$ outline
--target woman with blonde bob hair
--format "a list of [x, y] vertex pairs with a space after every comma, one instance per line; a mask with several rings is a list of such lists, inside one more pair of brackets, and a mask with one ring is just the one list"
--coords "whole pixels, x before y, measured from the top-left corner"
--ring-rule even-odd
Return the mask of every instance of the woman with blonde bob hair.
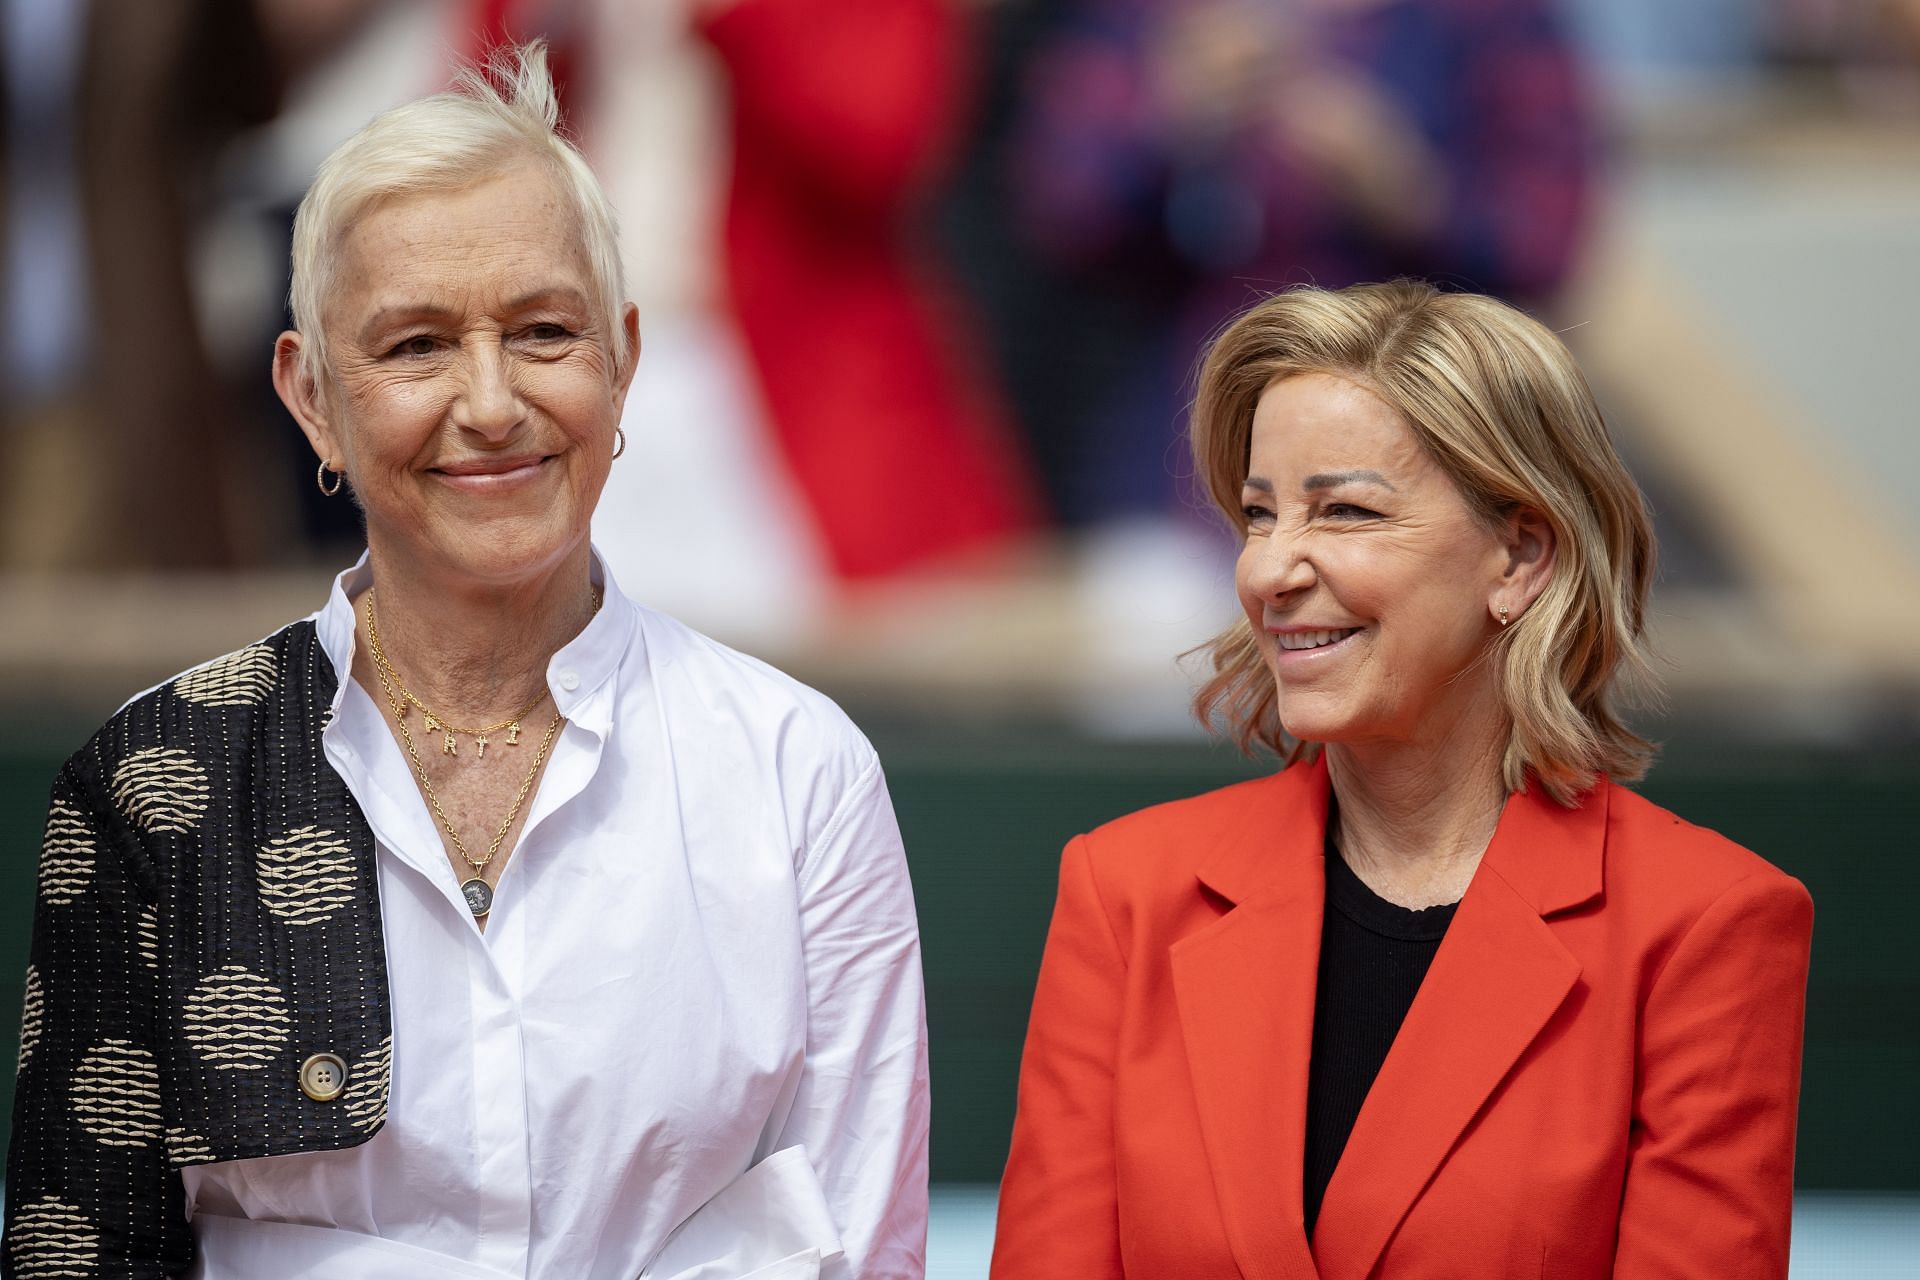
[[1803, 887], [1746, 850], [1657, 808], [1620, 785], [1644, 774], [1653, 749], [1619, 717], [1620, 686], [1647, 679], [1643, 624], [1655, 553], [1648, 514], [1571, 356], [1547, 328], [1498, 301], [1402, 282], [1268, 297], [1224, 328], [1205, 355], [1191, 428], [1197, 470], [1242, 541], [1235, 582], [1246, 617], [1210, 645], [1215, 671], [1195, 705], [1244, 747], [1269, 746], [1287, 760], [1278, 774], [1130, 815], [1069, 843], [1030, 1025], [993, 1265], [997, 1277], [1568, 1277], [1734, 1275], [1784, 1278], [1811, 905]]

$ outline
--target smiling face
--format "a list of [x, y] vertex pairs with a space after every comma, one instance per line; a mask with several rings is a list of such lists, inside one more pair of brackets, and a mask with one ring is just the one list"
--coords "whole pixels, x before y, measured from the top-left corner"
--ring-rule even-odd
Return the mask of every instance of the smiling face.
[[1301, 374], [1276, 382], [1262, 394], [1253, 417], [1248, 472], [1241, 497], [1249, 528], [1235, 573], [1239, 596], [1277, 685], [1280, 722], [1294, 738], [1322, 742], [1419, 742], [1444, 737], [1463, 719], [1498, 715], [1489, 664], [1480, 660], [1498, 626], [1496, 611], [1505, 602], [1515, 616], [1539, 587], [1527, 582], [1539, 557], [1528, 558], [1526, 517], [1516, 517], [1506, 530], [1492, 528], [1470, 509], [1463, 495], [1396, 412], [1372, 392], [1353, 382], [1325, 374]]
[[[525, 163], [463, 189], [398, 197], [376, 205], [353, 223], [339, 247], [338, 285], [324, 307], [330, 366], [324, 390], [298, 376], [299, 334], [283, 335], [276, 356], [276, 382], [320, 458], [346, 473], [366, 513], [369, 547], [458, 586], [503, 586], [534, 579], [583, 549], [591, 515], [608, 472], [632, 361], [616, 362], [614, 336], [593, 302], [599, 295], [577, 228], [577, 215], [545, 168]], [[632, 306], [620, 318], [635, 349]]]

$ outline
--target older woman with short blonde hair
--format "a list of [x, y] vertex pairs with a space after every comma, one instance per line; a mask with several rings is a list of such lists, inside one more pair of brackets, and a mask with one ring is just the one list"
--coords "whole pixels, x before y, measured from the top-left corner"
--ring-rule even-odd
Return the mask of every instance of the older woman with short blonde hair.
[[1572, 357], [1545, 327], [1499, 301], [1403, 283], [1275, 295], [1233, 320], [1207, 351], [1191, 426], [1197, 470], [1242, 543], [1235, 579], [1245, 617], [1211, 645], [1215, 671], [1195, 705], [1245, 747], [1262, 743], [1287, 757], [1279, 774], [1130, 815], [1070, 843], [1033, 1009], [994, 1259], [996, 1277], [1551, 1277], [1785, 1275], [1810, 905], [1803, 887], [1747, 851], [1658, 809], [1620, 784], [1643, 775], [1653, 751], [1620, 717], [1621, 686], [1646, 680], [1644, 622], [1654, 554], [1650, 520]]
[[626, 598], [588, 541], [589, 518], [622, 445], [618, 422], [639, 349], [635, 307], [624, 302], [612, 214], [579, 153], [559, 133], [553, 88], [538, 45], [369, 124], [326, 161], [296, 219], [291, 330], [275, 348], [275, 385], [314, 449], [323, 493], [349, 492], [364, 514], [368, 552], [310, 617], [133, 699], [64, 766], [55, 784], [42, 862], [7, 1188], [6, 1275], [403, 1278], [919, 1277], [925, 1264], [927, 1069], [916, 922], [901, 841], [873, 748], [823, 696]]

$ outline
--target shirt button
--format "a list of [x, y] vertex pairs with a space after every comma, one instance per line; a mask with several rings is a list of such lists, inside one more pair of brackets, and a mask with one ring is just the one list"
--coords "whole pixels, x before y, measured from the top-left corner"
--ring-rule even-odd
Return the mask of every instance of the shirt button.
[[570, 692], [576, 690], [580, 683], [580, 678], [576, 672], [569, 670], [561, 672], [558, 677], [558, 682], [562, 689]]
[[321, 1102], [329, 1102], [339, 1097], [344, 1090], [348, 1073], [345, 1061], [334, 1053], [321, 1053], [310, 1056], [300, 1067], [299, 1080], [302, 1090], [310, 1099]]

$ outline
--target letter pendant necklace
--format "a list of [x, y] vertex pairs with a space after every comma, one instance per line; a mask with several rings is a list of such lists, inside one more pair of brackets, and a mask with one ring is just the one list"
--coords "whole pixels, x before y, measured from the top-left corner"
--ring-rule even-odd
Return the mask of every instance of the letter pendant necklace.
[[[442, 735], [442, 755], [458, 756], [456, 735], [472, 738], [475, 742], [474, 759], [482, 759], [493, 735], [505, 730], [507, 746], [517, 746], [525, 717], [538, 707], [547, 694], [544, 689], [517, 714], [482, 728], [472, 729], [453, 726], [428, 708], [405, 684], [385, 656], [371, 622], [371, 604], [369, 604], [369, 648], [380, 674], [389, 703], [396, 706], [396, 719], [404, 720], [406, 708], [410, 706], [421, 711], [425, 733]], [[370, 589], [368, 596], [370, 603], [373, 593]]]
[[[473, 917], [483, 920], [491, 910], [495, 893], [484, 877], [485, 868], [495, 859], [539, 773], [564, 717], [557, 709], [547, 727], [531, 767], [483, 858], [474, 859], [441, 805], [406, 722], [406, 711], [410, 704], [420, 709], [428, 732], [445, 732], [443, 754], [456, 755], [454, 733], [477, 737], [477, 755], [483, 755], [489, 733], [507, 728], [509, 745], [517, 745], [521, 720], [538, 706], [544, 691], [517, 716], [481, 731], [461, 730], [450, 727], [407, 691], [385, 656], [378, 634], [374, 605], [374, 590], [367, 591], [365, 609], [370, 654], [404, 746], [431, 809], [461, 859], [470, 867], [474, 874], [462, 881], [459, 888]], [[601, 600], [596, 590], [595, 611]]]

